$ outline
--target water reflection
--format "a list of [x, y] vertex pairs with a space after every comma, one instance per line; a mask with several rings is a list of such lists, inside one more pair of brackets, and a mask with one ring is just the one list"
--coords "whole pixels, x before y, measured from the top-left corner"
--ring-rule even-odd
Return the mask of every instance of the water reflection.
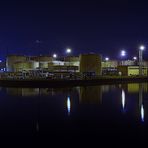
[[79, 98], [81, 105], [82, 103], [85, 104], [101, 104], [102, 100], [102, 87], [100, 86], [89, 86], [85, 87], [81, 87], [79, 88], [80, 90]]
[[141, 117], [141, 121], [144, 122], [144, 111], [143, 98], [143, 92], [144, 84], [140, 83], [139, 86], [139, 103], [140, 111], [141, 115], [140, 113]]
[[[71, 102], [78, 100], [78, 104], [75, 105], [76, 109], [74, 110], [77, 110], [79, 105], [81, 104], [94, 105], [98, 105], [98, 107], [105, 104], [114, 102], [116, 104], [110, 104], [115, 107], [114, 108], [121, 106], [119, 107], [123, 110], [122, 111], [127, 113], [131, 111], [130, 107], [131, 109], [130, 100], [133, 102], [137, 102], [136, 103], [134, 107], [134, 112], [136, 116], [138, 110], [138, 115], [140, 115], [140, 118], [141, 122], [145, 122], [145, 109], [146, 109], [145, 105], [145, 101], [144, 97], [148, 91], [148, 83], [133, 83], [135, 84], [130, 84], [110, 85], [105, 85], [80, 87], [68, 88], [7, 88], [6, 90], [7, 94], [15, 96], [21, 96], [25, 97], [34, 96], [44, 96], [44, 95], [52, 97], [55, 96], [60, 95], [66, 97], [63, 99], [67, 101], [66, 102], [68, 117], [71, 113]], [[111, 100], [112, 96], [112, 94], [114, 99], [117, 95], [118, 100], [113, 99], [112, 102], [108, 102]], [[39, 128], [39, 124], [36, 125], [37, 131]], [[76, 94], [78, 95], [73, 95]]]
[[122, 108], [124, 112], [125, 110], [125, 92], [122, 88]]
[[145, 106], [141, 105], [141, 121], [144, 122], [144, 107]]
[[69, 95], [67, 98], [67, 109], [68, 115], [70, 115], [71, 107], [71, 103]]

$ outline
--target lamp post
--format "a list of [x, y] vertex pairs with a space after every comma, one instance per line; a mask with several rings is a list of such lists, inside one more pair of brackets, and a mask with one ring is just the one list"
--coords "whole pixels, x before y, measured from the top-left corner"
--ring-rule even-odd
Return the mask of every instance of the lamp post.
[[109, 57], [105, 57], [105, 68], [107, 70], [105, 70], [107, 74], [108, 70], [108, 63], [107, 62], [109, 61]]
[[134, 65], [137, 65], [137, 57], [135, 55], [133, 58]]
[[142, 70], [143, 66], [142, 68], [143, 64], [143, 51], [145, 50], [145, 46], [141, 45], [139, 48], [139, 75], [142, 76], [143, 74], [143, 68]]
[[[125, 50], [121, 50], [120, 56], [122, 57], [122, 58], [126, 56], [126, 51]], [[121, 65], [123, 65], [123, 61], [121, 61]]]
[[[67, 47], [66, 52], [69, 56], [72, 51], [70, 48], [69, 48], [68, 49]], [[69, 62], [68, 60], [69, 64], [68, 66], [70, 66], [70, 56], [69, 58]]]

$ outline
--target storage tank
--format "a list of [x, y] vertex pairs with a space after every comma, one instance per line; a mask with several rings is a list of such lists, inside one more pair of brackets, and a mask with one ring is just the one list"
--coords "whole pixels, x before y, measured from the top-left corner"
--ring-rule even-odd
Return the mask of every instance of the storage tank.
[[9, 72], [13, 72], [14, 70], [14, 64], [17, 62], [25, 62], [27, 60], [26, 56], [14, 55], [9, 55], [8, 57], [7, 55], [6, 62], [6, 70]]
[[43, 69], [46, 68], [48, 68], [48, 62], [39, 62], [39, 67]]
[[79, 66], [80, 61], [79, 57], [75, 56], [67, 56], [69, 57], [65, 57], [64, 62], [66, 63], [63, 63], [67, 66]]
[[39, 68], [39, 62], [33, 61], [34, 62], [30, 61], [29, 61], [27, 62], [18, 62], [14, 64], [14, 70], [15, 72], [24, 70], [28, 71], [26, 70], [34, 70], [38, 68]]
[[97, 75], [101, 75], [102, 71], [101, 63], [101, 59], [102, 59], [100, 55], [91, 53], [92, 54], [81, 54], [80, 57], [80, 72], [83, 73], [93, 72], [94, 73]]
[[37, 57], [37, 60], [40, 62], [49, 62], [53, 61], [53, 57], [49, 56], [41, 56]]

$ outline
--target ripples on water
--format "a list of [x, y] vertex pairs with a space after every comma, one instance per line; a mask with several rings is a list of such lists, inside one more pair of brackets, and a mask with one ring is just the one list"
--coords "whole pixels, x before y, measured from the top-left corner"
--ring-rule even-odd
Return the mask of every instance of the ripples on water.
[[[0, 93], [1, 93], [0, 106], [0, 129], [1, 137], [8, 137], [14, 141], [22, 144], [27, 137], [26, 143], [37, 143], [39, 142], [43, 144], [59, 144], [59, 142], [64, 145], [68, 142], [72, 144], [76, 144], [80, 143], [85, 145], [90, 144], [90, 145], [97, 144], [98, 145], [103, 143], [106, 144], [108, 140], [110, 143], [117, 144], [117, 142], [123, 143], [132, 143], [143, 144], [145, 141], [147, 136], [148, 110], [148, 83], [140, 84], [128, 84], [95, 86], [64, 88], [1, 88]], [[31, 140], [35, 137], [35, 141]]]

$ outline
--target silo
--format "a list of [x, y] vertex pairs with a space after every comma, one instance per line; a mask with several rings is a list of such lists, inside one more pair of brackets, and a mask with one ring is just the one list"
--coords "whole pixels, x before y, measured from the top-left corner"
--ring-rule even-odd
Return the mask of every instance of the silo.
[[101, 57], [100, 55], [91, 53], [92, 54], [81, 54], [80, 57], [80, 72], [83, 73], [93, 72], [94, 73], [97, 75], [101, 75], [102, 71], [101, 64]]
[[48, 62], [41, 62], [40, 61], [39, 66], [41, 69], [48, 68]]
[[79, 57], [75, 56], [69, 56], [64, 58], [65, 65], [70, 66], [68, 65], [73, 66], [79, 66], [80, 61]]
[[26, 56], [14, 55], [9, 55], [8, 57], [7, 55], [6, 62], [6, 67], [7, 71], [12, 72], [14, 71], [14, 64], [17, 62], [25, 62], [27, 60]]
[[53, 61], [53, 57], [49, 56], [40, 56], [37, 58], [39, 62], [49, 62]]

